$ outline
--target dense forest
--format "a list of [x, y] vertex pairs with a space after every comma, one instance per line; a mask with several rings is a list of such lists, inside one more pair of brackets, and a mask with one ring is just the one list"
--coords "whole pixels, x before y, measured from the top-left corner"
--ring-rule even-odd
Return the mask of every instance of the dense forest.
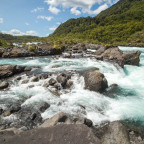
[[88, 41], [96, 43], [106, 44], [121, 45], [144, 45], [144, 0], [120, 0], [120, 1], [108, 9], [102, 12], [98, 15], [95, 17], [85, 17], [87, 18], [82, 17], [77, 19], [71, 19], [66, 22], [62, 24], [57, 28], [53, 34], [48, 37], [43, 39], [44, 40], [55, 40], [62, 41], [66, 39], [74, 41]]

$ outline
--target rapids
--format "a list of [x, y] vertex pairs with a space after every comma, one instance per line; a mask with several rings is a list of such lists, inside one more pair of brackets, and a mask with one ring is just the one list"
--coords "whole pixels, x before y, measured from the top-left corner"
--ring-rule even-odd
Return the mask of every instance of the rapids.
[[[71, 114], [81, 114], [92, 120], [95, 124], [99, 124], [105, 121], [126, 120], [137, 122], [144, 126], [144, 48], [120, 47], [119, 48], [124, 51], [140, 50], [142, 53], [140, 59], [140, 67], [134, 66], [125, 65], [123, 69], [107, 62], [98, 61], [94, 59], [86, 58], [67, 59], [65, 58], [54, 59], [51, 57], [34, 57], [26, 58], [4, 59], [0, 59], [0, 64], [13, 64], [29, 66], [40, 66], [44, 72], [59, 72], [64, 70], [71, 71], [84, 71], [96, 67], [100, 69], [99, 71], [103, 73], [108, 81], [109, 86], [112, 84], [118, 84], [118, 88], [113, 92], [111, 92], [112, 97], [108, 97], [104, 95], [84, 89], [84, 80], [83, 76], [79, 76], [78, 74], [74, 74], [72, 78], [74, 85], [72, 89], [66, 92], [61, 90], [61, 96], [59, 97], [54, 96], [51, 92], [40, 85], [46, 81], [41, 79], [39, 82], [30, 82], [26, 84], [21, 84], [22, 80], [24, 80], [28, 77], [24, 74], [23, 77], [18, 83], [14, 81], [9, 90], [7, 91], [0, 91], [0, 108], [8, 107], [6, 106], [10, 103], [13, 103], [19, 100], [24, 100], [22, 105], [31, 105], [35, 108], [43, 102], [48, 102], [51, 106], [45, 112], [41, 114], [44, 119], [50, 118], [55, 114], [62, 111]], [[15, 119], [15, 116], [9, 116], [8, 119]], [[28, 86], [34, 85], [36, 86], [30, 89], [29, 90]], [[85, 109], [81, 109], [80, 105], [85, 106]], [[53, 66], [58, 66], [57, 68], [53, 68]], [[52, 77], [56, 77], [53, 74]]]

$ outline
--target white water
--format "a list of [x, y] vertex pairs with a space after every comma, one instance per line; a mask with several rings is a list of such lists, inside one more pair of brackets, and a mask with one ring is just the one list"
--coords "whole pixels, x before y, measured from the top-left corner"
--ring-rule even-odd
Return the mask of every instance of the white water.
[[[109, 85], [115, 83], [119, 85], [118, 89], [114, 95], [114, 97], [108, 97], [101, 94], [84, 89], [84, 78], [79, 76], [78, 74], [74, 74], [72, 78], [74, 85], [72, 90], [66, 91], [61, 90], [61, 95], [62, 96], [58, 97], [53, 94], [47, 89], [43, 88], [42, 85], [48, 80], [41, 80], [38, 82], [30, 82], [30, 79], [28, 84], [21, 84], [22, 80], [28, 79], [26, 75], [23, 76], [23, 79], [17, 83], [15, 81], [8, 92], [0, 92], [0, 107], [6, 107], [6, 104], [10, 102], [16, 102], [14, 101], [25, 99], [22, 105], [32, 105], [36, 108], [40, 106], [43, 102], [47, 102], [51, 105], [42, 115], [43, 119], [50, 118], [55, 114], [62, 111], [70, 114], [74, 114], [78, 113], [83, 115], [92, 120], [96, 125], [104, 121], [124, 120], [127, 119], [134, 121], [140, 121], [144, 125], [144, 72], [144, 48], [132, 48], [120, 47], [120, 49], [124, 51], [133, 50], [138, 50], [142, 51], [141, 58], [140, 66], [125, 66], [124, 69], [115, 66], [109, 63], [105, 62], [96, 61], [95, 59], [84, 58], [78, 59], [62, 59], [64, 58], [57, 59], [53, 59], [49, 57], [32, 58], [18, 59], [1, 59], [0, 64], [13, 64], [31, 66], [41, 66], [43, 71], [51, 71], [75, 70], [79, 71], [89, 69], [94, 67], [98, 67], [102, 73], [106, 76]], [[86, 110], [82, 109], [79, 105], [82, 105], [86, 107]], [[31, 85], [36, 85], [32, 89], [27, 87]], [[61, 66], [57, 68], [51, 68], [56, 65]], [[51, 76], [55, 79], [55, 74]]]

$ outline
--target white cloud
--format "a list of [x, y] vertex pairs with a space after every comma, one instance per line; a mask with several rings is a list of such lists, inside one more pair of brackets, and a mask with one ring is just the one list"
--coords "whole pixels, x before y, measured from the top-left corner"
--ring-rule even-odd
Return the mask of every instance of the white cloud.
[[56, 14], [58, 14], [60, 11], [58, 8], [51, 6], [50, 5], [48, 10], [53, 13]]
[[30, 24], [26, 22], [25, 25], [29, 26]]
[[95, 15], [100, 13], [102, 11], [108, 8], [108, 5], [106, 4], [104, 4], [100, 6], [99, 5], [98, 9], [94, 10], [95, 11], [89, 10], [83, 11], [88, 13], [91, 14], [95, 14]]
[[3, 23], [3, 18], [0, 18], [0, 24]]
[[36, 12], [44, 10], [44, 8], [40, 7], [38, 7], [30, 11], [33, 13], [37, 13]]
[[62, 23], [58, 22], [55, 24], [59, 25]]
[[[107, 9], [105, 8], [109, 5], [107, 4], [111, 4], [116, 3], [114, 2], [119, 0], [45, 0], [45, 2], [51, 7], [55, 7], [56, 9], [59, 5], [60, 6], [64, 9], [67, 8], [71, 8], [71, 13], [78, 15], [82, 13], [94, 14], [98, 14], [102, 10]], [[98, 4], [100, 7], [98, 9], [92, 10], [92, 7], [97, 4]], [[80, 10], [77, 9], [79, 8]], [[103, 4], [104, 3], [106, 4]]]
[[50, 16], [39, 16], [36, 18], [46, 20], [49, 21], [50, 21], [54, 18]]
[[54, 26], [48, 29], [51, 31], [57, 30], [55, 29], [58, 27]]
[[71, 13], [76, 15], [80, 15], [82, 13], [78, 10], [76, 9], [78, 8], [74, 7], [72, 8], [71, 9]]
[[24, 32], [20, 32], [22, 31], [15, 29], [13, 29], [9, 31], [0, 31], [5, 34], [9, 34], [15, 36], [21, 36], [26, 35], [37, 36], [39, 34], [37, 32], [32, 30]]

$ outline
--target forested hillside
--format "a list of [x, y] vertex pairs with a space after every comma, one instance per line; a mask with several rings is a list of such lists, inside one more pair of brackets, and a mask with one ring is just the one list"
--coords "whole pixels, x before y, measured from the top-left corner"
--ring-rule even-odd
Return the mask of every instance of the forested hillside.
[[46, 39], [55, 39], [62, 40], [63, 38], [68, 39], [76, 40], [78, 39], [81, 41], [89, 41], [97, 43], [109, 44], [113, 44], [117, 45], [121, 44], [128, 45], [144, 45], [144, 0], [120, 0], [120, 1], [108, 9], [102, 12], [98, 15], [95, 17], [85, 17], [87, 18], [82, 17], [77, 19], [71, 19], [64, 23], [59, 26], [52, 35], [51, 35]]

